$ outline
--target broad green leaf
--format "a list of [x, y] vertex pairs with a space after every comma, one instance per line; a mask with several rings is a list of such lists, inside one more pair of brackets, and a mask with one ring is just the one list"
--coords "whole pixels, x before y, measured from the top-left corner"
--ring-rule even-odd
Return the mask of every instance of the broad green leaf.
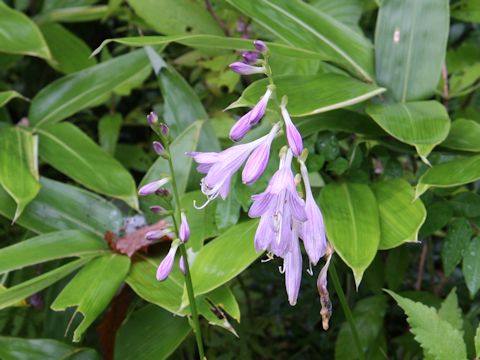
[[[386, 298], [384, 295], [378, 295], [365, 298], [356, 303], [353, 312], [355, 324], [364, 352], [371, 351], [376, 354], [381, 349], [375, 348], [375, 343], [378, 336], [383, 327], [384, 317], [387, 305]], [[335, 345], [335, 360], [353, 360], [359, 358], [358, 354], [351, 349], [356, 349], [351, 330], [351, 328], [347, 322], [344, 322], [340, 330]]]
[[128, 0], [128, 2], [137, 14], [153, 29], [160, 33], [168, 35], [189, 34], [202, 34], [223, 35], [222, 30], [215, 20], [202, 4], [188, 0], [164, 0], [160, 1], [140, 0]]
[[[92, 55], [96, 55], [108, 44], [113, 42], [129, 46], [138, 47], [164, 45], [168, 45], [171, 43], [178, 43], [190, 47], [221, 50], [254, 51], [253, 41], [249, 39], [238, 38], [209, 35], [180, 35], [176, 36], [153, 36], [133, 37], [115, 38], [104, 40], [98, 48], [94, 50]], [[271, 42], [266, 42], [270, 52], [274, 55], [280, 55], [294, 58], [309, 59], [320, 59], [323, 57], [320, 54], [314, 51], [298, 48], [293, 45], [288, 45]]]
[[323, 0], [316, 0], [312, 2], [312, 5], [322, 12], [327, 14], [339, 21], [347, 25], [356, 31], [361, 32], [361, 30], [358, 25], [362, 12], [363, 0], [339, 0], [335, 1]]
[[70, 307], [76, 306], [75, 317], [78, 312], [82, 314], [83, 318], [81, 322], [74, 331], [73, 341], [78, 342], [85, 331], [93, 322], [107, 307], [127, 275], [130, 267], [130, 259], [125, 256], [115, 254], [111, 254], [94, 259], [81, 270], [67, 285], [58, 296], [52, 304], [51, 308], [56, 311], [60, 311], [65, 310]]
[[[314, 76], [280, 76], [275, 78], [276, 89], [279, 99], [287, 94], [288, 100], [288, 111], [293, 116], [305, 116], [329, 111], [353, 105], [373, 97], [385, 91], [385, 88], [380, 88], [372, 84], [367, 84], [352, 78], [340, 75], [332, 74], [321, 74]], [[252, 106], [257, 103], [266, 90], [268, 83], [268, 79], [263, 79], [253, 83], [245, 90], [240, 98], [228, 108], [232, 108], [244, 106]]]
[[91, 260], [92, 258], [88, 257], [72, 261], [67, 264], [50, 271], [32, 279], [9, 288], [4, 292], [0, 293], [0, 310], [13, 305], [26, 298], [40, 291], [62, 279]]
[[49, 1], [44, 1], [41, 8], [41, 12], [44, 13], [54, 10], [60, 9], [73, 8], [85, 6], [90, 6], [95, 4], [99, 2], [99, 0], [47, 0]]
[[378, 204], [380, 219], [381, 236], [380, 239], [379, 249], [388, 249], [396, 247], [405, 242], [416, 242], [418, 239], [418, 234], [419, 230], [426, 218], [426, 210], [420, 198], [415, 200], [413, 188], [403, 179], [398, 178], [384, 181], [373, 184], [372, 188]]
[[0, 129], [0, 184], [5, 190], [15, 201], [17, 206], [13, 220], [14, 223], [25, 208], [27, 204], [33, 200], [39, 192], [40, 186], [38, 179], [38, 161], [37, 157], [38, 147], [38, 140], [36, 136], [29, 132], [19, 127], [8, 127], [10, 128]]
[[[452, 7], [452, 11], [451, 16], [455, 18], [463, 21], [468, 22], [480, 23], [480, 3], [475, 0], [461, 0], [456, 2], [454, 7]], [[477, 356], [479, 355], [477, 352]]]
[[176, 316], [154, 305], [150, 304], [133, 313], [123, 324], [116, 335], [115, 348], [115, 359], [120, 360], [156, 360], [167, 359], [182, 342], [190, 331], [190, 327], [186, 318]]
[[434, 147], [444, 141], [448, 134], [450, 127], [450, 121], [448, 115], [444, 106], [435, 101], [425, 101], [421, 102], [414, 102], [403, 104], [383, 104], [371, 105], [367, 107], [367, 112], [384, 130], [397, 139], [415, 147], [418, 153], [423, 160], [428, 163], [427, 157]]
[[100, 5], [96, 6], [80, 6], [61, 8], [57, 8], [40, 15], [36, 20], [38, 23], [59, 22], [69, 23], [84, 22], [104, 19], [108, 12], [108, 6], [104, 5]]
[[105, 151], [111, 155], [114, 155], [118, 140], [122, 123], [122, 118], [121, 114], [108, 114], [102, 117], [99, 122], [98, 125], [99, 142], [101, 146]]
[[4, 360], [34, 360], [57, 359], [65, 359], [72, 360], [77, 359], [100, 360], [100, 357], [95, 350], [87, 348], [76, 348], [68, 344], [56, 340], [46, 339], [29, 339], [12, 337], [0, 336], [0, 358]]
[[219, 230], [222, 230], [234, 225], [238, 222], [240, 215], [241, 205], [234, 193], [233, 193], [224, 200], [221, 200], [217, 202], [215, 214], [215, 222]]
[[11, 271], [32, 265], [56, 259], [68, 257], [80, 257], [90, 255], [98, 255], [108, 250], [108, 248], [105, 241], [91, 234], [77, 230], [64, 230], [34, 237], [7, 247], [0, 249], [0, 273]]
[[480, 152], [480, 142], [477, 140], [480, 139], [480, 124], [473, 120], [459, 119], [452, 122], [450, 131], [446, 139], [441, 144], [441, 146], [457, 150], [476, 152]]
[[129, 169], [138, 171], [143, 172], [147, 172], [152, 165], [154, 161], [141, 144], [134, 145], [128, 144], [119, 143], [116, 147], [115, 152], [115, 158], [120, 161], [122, 165]]
[[216, 210], [221, 202], [215, 202], [204, 208], [199, 210], [194, 207], [194, 203], [201, 204], [205, 202], [206, 198], [200, 190], [189, 192], [182, 195], [181, 198], [182, 208], [185, 209], [190, 229], [190, 238], [187, 246], [195, 252], [199, 251], [203, 245], [204, 240], [215, 237], [218, 233], [216, 222]]
[[[19, 224], [37, 233], [46, 233], [58, 230], [65, 230], [76, 229], [92, 233], [102, 238], [107, 230], [118, 234], [123, 223], [123, 216], [119, 209], [111, 203], [93, 193], [83, 189], [41, 177], [40, 182], [42, 186], [38, 195], [28, 206], [18, 220]], [[0, 187], [0, 214], [13, 219], [15, 212], [15, 203]]]
[[372, 46], [368, 40], [344, 24], [300, 0], [262, 0], [258, 1], [240, 0], [228, 0], [228, 2], [285, 42], [289, 44], [316, 52], [322, 55], [323, 59], [337, 64], [353, 72], [358, 76], [368, 81], [373, 81], [373, 55]]
[[382, 2], [377, 20], [375, 36], [376, 77], [379, 84], [388, 88], [391, 95], [398, 101], [404, 102], [429, 98], [434, 94], [441, 72], [441, 68], [445, 61], [447, 40], [449, 31], [449, 0], [389, 0]]
[[450, 275], [458, 264], [459, 264], [469, 247], [473, 232], [470, 223], [464, 218], [457, 218], [450, 225], [446, 236], [443, 241], [441, 253], [444, 271], [446, 276]]
[[16, 54], [21, 54], [39, 57], [45, 59], [50, 59], [51, 55], [48, 47], [40, 31], [34, 22], [24, 14], [18, 11], [14, 10], [7, 6], [4, 2], [0, 2], [0, 52], [4, 52]]
[[20, 98], [25, 100], [27, 99], [17, 92], [13, 90], [10, 90], [6, 91], [0, 91], [0, 107], [1, 107], [5, 105], [11, 100], [15, 98]]
[[117, 87], [130, 82], [131, 78], [135, 78], [140, 71], [150, 66], [146, 54], [144, 50], [139, 50], [109, 60], [76, 73], [70, 74], [51, 83], [45, 87], [33, 98], [28, 117], [32, 124], [38, 127], [51, 123], [58, 122], [84, 109], [98, 104], [98, 99], [109, 94]]
[[251, 220], [233, 226], [218, 237], [210, 242], [202, 248], [195, 258], [191, 267], [192, 280], [196, 296], [207, 293], [221, 286], [239, 274], [262, 254], [255, 252], [254, 243], [254, 236], [258, 222]]
[[429, 168], [419, 179], [416, 190], [416, 197], [418, 197], [430, 188], [433, 187], [438, 187], [442, 188], [462, 185], [477, 181], [480, 177], [480, 155], [475, 156], [465, 157], [460, 157], [448, 162], [442, 163]]
[[456, 288], [453, 288], [450, 292], [446, 299], [442, 303], [440, 309], [438, 310], [438, 314], [441, 319], [449, 323], [457, 330], [463, 333], [463, 323], [462, 312], [459, 306], [458, 302], [458, 298], [456, 292]]
[[420, 231], [420, 237], [426, 237], [430, 235], [444, 227], [449, 222], [453, 215], [453, 209], [448, 201], [437, 201], [427, 206], [427, 217]]
[[110, 156], [82, 131], [71, 123], [50, 124], [37, 129], [40, 139], [39, 151], [41, 158], [59, 171], [65, 174], [81, 184], [95, 191], [124, 201], [135, 209], [139, 208], [136, 193], [136, 185], [131, 175], [117, 160]]
[[476, 236], [471, 242], [464, 256], [463, 261], [463, 268], [462, 268], [465, 279], [466, 284], [468, 288], [472, 299], [480, 288], [480, 237]]
[[387, 293], [393, 297], [398, 304], [405, 312], [407, 316], [407, 320], [410, 326], [410, 331], [415, 335], [415, 340], [420, 343], [426, 354], [436, 360], [467, 359], [466, 349], [461, 332], [453, 327], [449, 322], [442, 320], [434, 308], [425, 305], [402, 297], [390, 291], [386, 290]]
[[40, 28], [44, 36], [52, 54], [52, 58], [49, 62], [54, 69], [67, 74], [82, 70], [96, 64], [95, 58], [90, 58], [91, 51], [84, 41], [61, 25], [54, 23], [49, 23], [47, 24], [43, 24]]
[[460, 215], [465, 217], [470, 218], [480, 217], [480, 195], [469, 191], [465, 191], [458, 194], [453, 197], [450, 201], [450, 203], [453, 207], [456, 213]]
[[344, 183], [342, 184], [329, 184], [321, 191], [319, 199], [325, 222], [327, 237], [343, 260], [353, 271], [357, 288], [360, 283], [364, 272], [373, 260], [379, 246], [381, 234], [380, 227], [378, 205], [372, 190], [366, 185], [362, 184]]

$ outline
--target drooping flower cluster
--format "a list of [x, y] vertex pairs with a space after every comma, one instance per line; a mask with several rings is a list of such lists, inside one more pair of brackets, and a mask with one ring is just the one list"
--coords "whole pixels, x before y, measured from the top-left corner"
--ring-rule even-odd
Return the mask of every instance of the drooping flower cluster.
[[[273, 125], [269, 133], [258, 139], [247, 143], [235, 145], [221, 152], [188, 153], [198, 164], [197, 170], [205, 175], [201, 182], [201, 190], [207, 196], [207, 200], [200, 209], [219, 196], [224, 200], [229, 194], [232, 176], [245, 164], [242, 174], [242, 182], [247, 185], [255, 183], [263, 173], [268, 163], [272, 141], [283, 127], [288, 146], [281, 150], [279, 168], [271, 178], [265, 191], [252, 197], [253, 203], [248, 213], [251, 218], [260, 218], [254, 241], [257, 252], [267, 251], [269, 258], [276, 256], [283, 258], [282, 270], [285, 274], [285, 280], [288, 299], [291, 305], [296, 305], [303, 270], [300, 240], [302, 240], [311, 266], [316, 264], [325, 254], [327, 247], [322, 214], [313, 197], [303, 152], [303, 141], [287, 110], [287, 98], [283, 97], [279, 110], [283, 121]], [[269, 85], [258, 103], [235, 123], [230, 132], [230, 138], [235, 142], [239, 141], [262, 120], [266, 112], [270, 99], [276, 95], [274, 85]], [[261, 74], [272, 75], [267, 60], [268, 48], [262, 41], [255, 41], [255, 47], [259, 53], [265, 55], [263, 60], [258, 60], [258, 52], [254, 61], [235, 62], [229, 68], [242, 75]], [[300, 165], [301, 175], [295, 176], [292, 170], [292, 157], [296, 157]], [[305, 199], [300, 198], [297, 188], [302, 180], [305, 190]], [[322, 287], [326, 287], [326, 266], [319, 281]]]

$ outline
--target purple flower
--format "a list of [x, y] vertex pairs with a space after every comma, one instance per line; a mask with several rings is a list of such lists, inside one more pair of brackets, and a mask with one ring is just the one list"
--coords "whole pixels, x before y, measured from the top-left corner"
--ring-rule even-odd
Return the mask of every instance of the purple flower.
[[190, 229], [188, 224], [187, 219], [184, 212], [181, 212], [181, 222], [179, 232], [179, 238], [182, 243], [186, 243], [189, 239], [190, 235]]
[[230, 137], [233, 141], [237, 141], [241, 140], [244, 136], [252, 127], [258, 123], [265, 114], [268, 102], [272, 94], [271, 88], [269, 87], [266, 92], [260, 100], [251, 110], [238, 120], [235, 124], [231, 129], [230, 133]]
[[288, 143], [293, 153], [296, 157], [300, 156], [303, 149], [303, 143], [302, 138], [299, 132], [293, 123], [288, 112], [286, 108], [286, 98], [285, 96], [283, 100], [282, 98], [282, 103], [280, 107], [281, 109], [282, 116], [284, 120], [286, 127], [286, 132]]
[[292, 154], [289, 149], [286, 154], [282, 156], [279, 169], [272, 177], [265, 191], [262, 193], [252, 196], [253, 202], [248, 214], [251, 218], [261, 217], [259, 225], [255, 237], [255, 246], [257, 251], [262, 251], [266, 250], [278, 256], [283, 256], [290, 250], [293, 237], [293, 221], [303, 222], [307, 219], [304, 207], [304, 202], [299, 196], [296, 190], [296, 186], [293, 174], [291, 168]]
[[273, 140], [278, 132], [279, 127], [276, 123], [272, 128], [268, 136], [264, 142], [259, 146], [255, 149], [249, 157], [245, 165], [244, 169], [242, 173], [242, 180], [244, 184], [250, 185], [254, 183], [263, 173], [268, 163], [270, 152], [271, 145]]
[[269, 137], [269, 134], [266, 135], [249, 143], [237, 145], [218, 153], [214, 152], [196, 152], [186, 153], [190, 156], [198, 163], [197, 170], [207, 175], [201, 180], [201, 191], [207, 196], [207, 200], [205, 204], [197, 208], [202, 209], [219, 195], [223, 200], [227, 197], [230, 190], [230, 183], [233, 175], [242, 165], [251, 153]]
[[254, 42], [254, 46], [258, 52], [265, 53], [268, 51], [268, 48], [264, 42], [260, 40], [255, 40]]
[[158, 123], [158, 117], [156, 113], [152, 111], [147, 116], [147, 120], [148, 124], [152, 126], [153, 125], [157, 123]]
[[298, 228], [299, 224], [295, 221], [293, 227], [292, 242], [289, 250], [284, 257], [284, 264], [283, 266], [285, 274], [285, 282], [288, 298], [290, 305], [294, 306], [296, 304], [300, 288], [302, 273], [302, 257], [299, 244], [298, 233]]
[[158, 240], [169, 234], [171, 230], [167, 228], [168, 229], [160, 230], [153, 230], [146, 233], [145, 238], [147, 240], [151, 241]]
[[172, 243], [169, 251], [165, 257], [160, 264], [158, 268], [156, 273], [156, 277], [158, 281], [163, 281], [167, 279], [170, 274], [172, 270], [175, 257], [177, 249], [178, 249], [179, 243], [178, 241], [177, 241], [172, 242]]
[[158, 205], [152, 205], [154, 206], [150, 206], [150, 211], [156, 214], [159, 214], [166, 211], [164, 208]]
[[169, 181], [169, 178], [167, 177], [147, 184], [141, 187], [139, 190], [138, 194], [141, 196], [146, 196], [152, 194], [156, 192]]
[[180, 270], [184, 275], [185, 273], [185, 265], [183, 256], [181, 256], [179, 260], [179, 266]]
[[160, 142], [156, 141], [154, 141], [153, 144], [153, 148], [156, 153], [160, 156], [166, 155], [165, 154], [165, 148]]
[[320, 210], [313, 197], [309, 180], [307, 168], [303, 162], [301, 162], [301, 172], [306, 192], [306, 198], [305, 211], [307, 216], [307, 220], [302, 225], [300, 229], [300, 236], [303, 240], [304, 246], [310, 261], [312, 264], [316, 265], [321, 257], [325, 254], [327, 244], [323, 217]]
[[169, 132], [169, 128], [166, 123], [161, 123], [160, 126], [160, 131], [162, 135], [166, 137], [167, 135], [168, 137]]
[[258, 74], [265, 73], [266, 69], [262, 66], [254, 66], [241, 62], [235, 62], [229, 65], [229, 66], [231, 70], [241, 75], [245, 75]]
[[243, 62], [247, 64], [254, 64], [257, 62], [258, 58], [258, 53], [256, 52], [250, 52], [246, 51], [242, 53]]

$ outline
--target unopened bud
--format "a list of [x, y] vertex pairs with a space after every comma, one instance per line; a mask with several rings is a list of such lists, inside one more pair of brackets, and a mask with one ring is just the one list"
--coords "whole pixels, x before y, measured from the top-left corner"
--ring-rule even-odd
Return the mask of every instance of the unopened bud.
[[264, 42], [260, 40], [255, 40], [254, 43], [254, 47], [255, 47], [257, 51], [261, 52], [263, 54], [267, 52], [268, 50], [268, 48]]
[[152, 126], [158, 123], [158, 117], [156, 113], [152, 111], [147, 116], [147, 121], [150, 126]]

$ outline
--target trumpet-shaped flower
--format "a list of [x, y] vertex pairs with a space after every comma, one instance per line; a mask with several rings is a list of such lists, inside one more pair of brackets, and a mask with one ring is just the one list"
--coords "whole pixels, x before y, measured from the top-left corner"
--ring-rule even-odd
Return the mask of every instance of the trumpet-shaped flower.
[[219, 196], [223, 199], [227, 197], [230, 190], [231, 177], [236, 173], [254, 150], [272, 136], [272, 132], [277, 132], [278, 128], [274, 126], [269, 134], [249, 143], [237, 145], [218, 153], [214, 152], [196, 152], [186, 153], [190, 156], [198, 163], [197, 170], [207, 175], [201, 180], [201, 191], [207, 196], [207, 200], [205, 204], [197, 208], [204, 208], [210, 202]]
[[287, 294], [290, 305], [294, 306], [296, 304], [300, 288], [302, 273], [302, 257], [299, 244], [298, 233], [298, 227], [299, 225], [296, 221], [293, 226], [293, 233], [292, 242], [289, 250], [284, 257], [284, 262], [285, 282]]

